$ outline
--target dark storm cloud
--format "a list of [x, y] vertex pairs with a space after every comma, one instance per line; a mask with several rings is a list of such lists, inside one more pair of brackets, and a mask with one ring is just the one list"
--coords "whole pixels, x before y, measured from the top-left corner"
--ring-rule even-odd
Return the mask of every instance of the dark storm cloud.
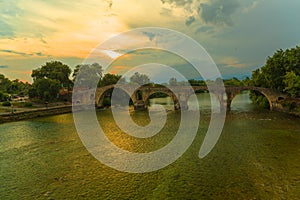
[[233, 24], [232, 16], [237, 10], [240, 6], [238, 0], [225, 0], [227, 1], [221, 0], [211, 0], [211, 2], [209, 3], [204, 3], [200, 4], [200, 6], [198, 10], [199, 16], [203, 19], [205, 23], [209, 24], [218, 25], [223, 25], [232, 26]]

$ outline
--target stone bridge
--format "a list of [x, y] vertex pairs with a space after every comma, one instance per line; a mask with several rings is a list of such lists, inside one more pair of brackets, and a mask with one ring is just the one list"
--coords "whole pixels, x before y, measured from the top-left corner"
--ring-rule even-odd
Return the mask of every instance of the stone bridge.
[[[166, 87], [162, 86], [143, 86], [136, 89], [132, 86], [128, 85], [110, 85], [106, 86], [97, 88], [96, 92], [91, 92], [89, 96], [85, 94], [82, 98], [82, 103], [85, 102], [84, 98], [88, 98], [89, 100], [94, 99], [98, 107], [101, 107], [103, 104], [104, 97], [113, 89], [117, 88], [123, 91], [129, 95], [131, 99], [134, 106], [135, 110], [140, 110], [147, 109], [149, 105], [149, 101], [148, 100], [152, 94], [158, 93], [162, 93], [166, 94], [171, 97], [174, 103], [174, 109], [176, 110], [183, 109], [188, 110], [188, 100], [191, 95], [198, 91], [207, 91], [209, 90], [207, 86], [170, 86]], [[234, 97], [244, 91], [256, 91], [264, 95], [268, 100], [270, 106], [270, 110], [283, 110], [281, 105], [278, 101], [286, 98], [288, 96], [267, 88], [256, 87], [250, 86], [225, 86], [225, 94], [223, 90], [218, 89], [218, 87], [210, 87], [210, 92], [214, 94], [217, 98], [219, 100], [221, 109], [227, 109], [227, 111], [230, 111], [232, 100], [233, 102]]]

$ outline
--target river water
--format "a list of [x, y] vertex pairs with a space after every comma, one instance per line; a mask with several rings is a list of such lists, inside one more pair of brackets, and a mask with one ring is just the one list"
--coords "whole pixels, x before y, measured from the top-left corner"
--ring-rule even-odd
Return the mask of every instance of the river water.
[[[232, 105], [232, 112], [227, 115], [225, 125], [221, 137], [212, 152], [205, 158], [199, 159], [198, 154], [209, 123], [210, 116], [209, 111], [210, 104], [209, 95], [204, 93], [197, 96], [200, 103], [201, 117], [198, 133], [192, 145], [177, 161], [161, 170], [144, 174], [133, 174], [116, 171], [99, 162], [86, 150], [77, 134], [71, 114], [60, 115], [4, 124], [0, 125], [0, 199], [164, 199], [300, 199], [300, 119], [285, 114], [256, 109], [251, 103], [248, 93], [243, 94], [236, 97]], [[154, 137], [142, 140], [127, 136], [118, 129], [112, 117], [111, 110], [102, 110], [97, 113], [99, 121], [107, 136], [111, 140], [118, 146], [131, 151], [142, 152], [159, 149], [170, 142], [176, 133], [180, 119], [180, 112], [174, 111], [169, 111], [166, 124], [169, 128]], [[132, 113], [132, 117], [136, 122], [141, 124], [149, 122], [149, 118], [146, 112]], [[151, 104], [159, 103], [165, 105], [168, 110], [173, 109], [171, 100], [167, 98], [151, 99]], [[195, 102], [188, 102], [191, 108], [195, 106]]]

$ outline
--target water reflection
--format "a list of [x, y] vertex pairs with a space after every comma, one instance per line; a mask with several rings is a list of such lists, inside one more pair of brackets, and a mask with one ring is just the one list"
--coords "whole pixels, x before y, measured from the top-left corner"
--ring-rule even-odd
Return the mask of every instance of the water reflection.
[[[210, 111], [211, 110], [211, 106], [213, 105], [218, 109], [220, 109], [220, 105], [219, 101], [215, 95], [211, 95], [211, 97], [209, 93], [198, 93], [197, 95], [196, 93], [196, 98], [189, 98], [188, 103], [189, 110], [197, 110], [199, 107], [201, 111], [206, 112]], [[251, 111], [255, 110], [255, 107], [249, 97], [249, 92], [247, 91], [241, 94], [237, 95], [233, 100], [231, 106], [231, 110], [234, 111]], [[174, 109], [174, 105], [173, 101], [170, 97], [166, 97], [164, 98], [158, 98], [150, 99], [150, 106], [157, 105], [157, 104], [162, 105], [168, 110], [172, 110]]]

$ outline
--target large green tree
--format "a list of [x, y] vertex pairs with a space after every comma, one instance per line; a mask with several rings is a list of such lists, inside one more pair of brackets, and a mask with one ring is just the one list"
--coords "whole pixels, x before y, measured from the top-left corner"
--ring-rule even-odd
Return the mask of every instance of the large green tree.
[[50, 61], [52, 62], [48, 62], [44, 65], [43, 65], [39, 68], [32, 71], [33, 84], [29, 91], [29, 96], [32, 98], [38, 97], [39, 99], [48, 101], [56, 99], [58, 96], [59, 91], [61, 87], [64, 87], [69, 89], [72, 85], [72, 81], [70, 79], [71, 70], [69, 66], [62, 63], [63, 62], [55, 61]]
[[99, 82], [102, 77], [102, 73], [103, 71], [102, 66], [97, 63], [92, 63], [94, 64], [81, 64], [76, 66], [73, 75], [72, 74], [74, 83], [76, 81], [77, 86], [91, 88], [98, 84], [99, 84]]
[[44, 78], [58, 81], [61, 86], [69, 89], [72, 85], [72, 83], [69, 77], [70, 77], [71, 73], [71, 68], [67, 65], [59, 61], [52, 61], [50, 62], [46, 62], [46, 64], [41, 66], [41, 67], [32, 71], [32, 75], [33, 81], [35, 81], [39, 79], [44, 79]]
[[[300, 47], [296, 47], [291, 49], [284, 50], [281, 49], [275, 52], [273, 56], [268, 58], [266, 64], [260, 69], [255, 70], [252, 74], [253, 85], [263, 87], [265, 87], [277, 90], [281, 92], [286, 92], [291, 95], [292, 95], [285, 87], [289, 87], [286, 79], [290, 76], [285, 76], [289, 73], [293, 73], [296, 76], [300, 76]], [[299, 89], [298, 92], [299, 94]]]
[[[273, 89], [283, 93], [286, 93], [292, 97], [300, 97], [300, 88], [299, 84], [300, 76], [300, 47], [297, 47], [285, 50], [281, 49], [275, 52], [273, 56], [268, 57], [266, 64], [260, 69], [253, 71], [252, 76], [252, 85], [260, 87], [264, 87]], [[263, 101], [266, 102], [259, 93], [252, 92], [251, 95], [252, 100], [255, 102]]]

